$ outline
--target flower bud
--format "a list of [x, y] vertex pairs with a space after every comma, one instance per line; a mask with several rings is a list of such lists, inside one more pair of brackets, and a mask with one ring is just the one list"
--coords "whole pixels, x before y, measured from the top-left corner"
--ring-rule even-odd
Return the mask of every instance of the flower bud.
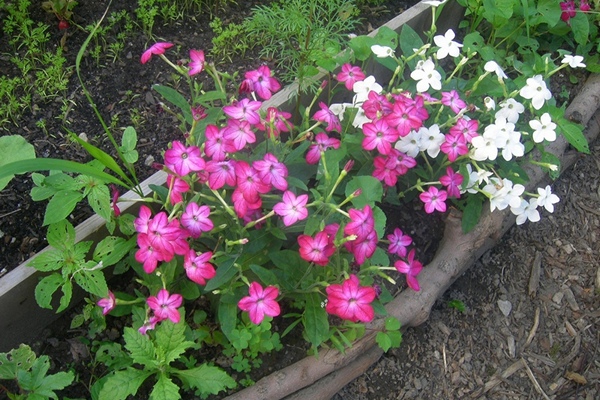
[[344, 170], [346, 173], [350, 172], [353, 167], [354, 163], [354, 160], [349, 160], [346, 164], [345, 163]]
[[206, 118], [207, 116], [206, 108], [201, 105], [196, 106], [198, 107], [191, 107], [192, 114], [193, 118], [195, 121], [199, 121]]

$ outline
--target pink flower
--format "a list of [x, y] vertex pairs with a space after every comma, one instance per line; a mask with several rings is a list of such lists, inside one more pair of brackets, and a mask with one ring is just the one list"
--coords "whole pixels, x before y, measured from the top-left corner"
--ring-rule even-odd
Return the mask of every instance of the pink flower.
[[378, 152], [383, 155], [387, 155], [391, 152], [392, 146], [398, 139], [399, 135], [397, 130], [388, 126], [384, 119], [380, 119], [373, 122], [363, 124], [362, 129], [365, 136], [362, 142], [363, 149], [370, 150], [377, 148]]
[[189, 64], [188, 63], [189, 68], [188, 75], [192, 76], [199, 73], [203, 71], [204, 68], [205, 58], [204, 52], [201, 50], [197, 50], [191, 49], [189, 54], [191, 60]]
[[231, 145], [232, 149], [226, 148], [229, 152], [234, 152], [242, 150], [246, 145], [248, 143], [253, 143], [257, 140], [255, 134], [252, 130], [249, 121], [243, 121], [232, 119], [227, 120], [227, 126], [223, 128], [223, 138]]
[[580, 1], [580, 5], [579, 7], [580, 11], [585, 12], [591, 11], [591, 7], [588, 1], [589, 0], [582, 0]]
[[393, 168], [399, 176], [406, 174], [409, 170], [417, 165], [417, 161], [413, 158], [402, 152], [394, 148], [391, 151], [389, 155], [387, 168]]
[[179, 141], [174, 141], [171, 148], [166, 151], [164, 156], [166, 168], [168, 168], [180, 176], [184, 176], [193, 171], [195, 172], [203, 170], [205, 166], [205, 162], [201, 156], [200, 149], [196, 146], [191, 146], [187, 147]]
[[117, 185], [111, 184], [110, 187], [112, 194], [112, 206], [114, 214], [117, 218], [121, 213], [120, 209], [117, 204], [119, 197], [119, 192], [116, 186]]
[[451, 108], [452, 111], [457, 114], [467, 106], [467, 105], [460, 97], [456, 90], [452, 90], [449, 92], [442, 92], [442, 96], [441, 103], [446, 106]]
[[450, 132], [445, 136], [444, 141], [440, 146], [440, 150], [447, 155], [450, 162], [454, 162], [458, 157], [466, 154], [469, 152], [467, 144], [465, 137], [462, 133], [456, 134]]
[[324, 102], [320, 102], [319, 105], [321, 109], [313, 115], [313, 119], [317, 121], [326, 123], [327, 125], [325, 129], [327, 132], [334, 131], [341, 132], [341, 125], [339, 119], [329, 108]]
[[146, 335], [148, 330], [151, 330], [155, 329], [157, 323], [161, 321], [161, 319], [156, 316], [152, 316], [147, 322], [138, 329], [139, 333], [143, 335]]
[[232, 200], [234, 204], [234, 209], [238, 217], [245, 219], [251, 218], [251, 215], [259, 211], [262, 206], [262, 200], [258, 193], [255, 193], [253, 197], [243, 193], [238, 187], [232, 192]]
[[257, 125], [258, 128], [265, 131], [270, 138], [277, 137], [279, 136], [281, 132], [289, 132], [293, 126], [289, 120], [292, 116], [289, 112], [280, 111], [274, 107], [268, 107], [265, 118], [261, 123]]
[[199, 105], [195, 107], [191, 107], [192, 116], [195, 121], [199, 121], [204, 119], [208, 116], [206, 108], [201, 105]]
[[[225, 140], [223, 134], [223, 130], [214, 125], [210, 124], [206, 126], [205, 133], [205, 146], [204, 150], [206, 155], [211, 158], [215, 161], [222, 161], [226, 159], [227, 153], [230, 149]], [[234, 148], [231, 146], [232, 150]]]
[[138, 233], [148, 233], [148, 226], [152, 216], [152, 211], [145, 205], [140, 206], [139, 216], [134, 221], [134, 227]]
[[354, 83], [358, 81], [362, 81], [365, 79], [365, 75], [362, 71], [360, 67], [356, 66], [351, 66], [353, 65], [347, 63], [341, 66], [341, 70], [336, 77], [337, 80], [344, 83], [346, 88], [351, 91], [353, 89]]
[[344, 232], [345, 236], [356, 235], [359, 241], [367, 238], [374, 229], [374, 220], [372, 208], [368, 204], [363, 207], [363, 210], [355, 209], [350, 209], [348, 212], [350, 218], [350, 222], [344, 227]]
[[396, 185], [398, 176], [394, 168], [388, 167], [388, 156], [376, 156], [373, 160], [374, 169], [372, 175], [372, 176], [385, 183], [386, 186], [391, 187]]
[[273, 286], [267, 286], [264, 290], [258, 282], [251, 282], [249, 289], [249, 296], [243, 297], [238, 303], [238, 307], [243, 311], [249, 312], [250, 321], [255, 324], [260, 324], [266, 315], [272, 317], [278, 316], [280, 313], [280, 307], [276, 300], [279, 294], [279, 290]]
[[252, 101], [247, 98], [237, 101], [233, 102], [233, 104], [223, 107], [223, 112], [228, 116], [234, 119], [241, 121], [246, 121], [252, 125], [257, 125], [260, 121], [260, 115], [256, 112], [261, 108], [262, 103], [258, 101]]
[[210, 189], [216, 190], [222, 188], [226, 184], [232, 187], [236, 185], [237, 179], [235, 172], [235, 162], [232, 160], [218, 161], [214, 160], [206, 163], [206, 170], [209, 174], [208, 179], [208, 185]]
[[[264, 100], [268, 100], [272, 97], [272, 93], [276, 92], [282, 87], [275, 78], [271, 77], [271, 72], [268, 66], [262, 65], [256, 70], [245, 72], [245, 80], [242, 84], [244, 92], [249, 90], [256, 92], [259, 97]], [[242, 91], [241, 87], [239, 91]]]
[[191, 248], [188, 253], [184, 257], [184, 267], [186, 274], [190, 280], [200, 285], [206, 285], [206, 281], [212, 278], [217, 274], [212, 264], [209, 263], [213, 255], [210, 251], [198, 254]]
[[160, 42], [159, 42], [153, 45], [142, 54], [141, 59], [141, 63], [144, 64], [149, 61], [152, 55], [163, 55], [166, 50], [174, 45], [172, 43]]
[[570, 19], [576, 16], [576, 11], [575, 2], [572, 0], [568, 0], [570, 1], [566, 1], [560, 2], [560, 7], [562, 11], [561, 16], [561, 20], [562, 20], [568, 23]]
[[177, 294], [170, 295], [168, 291], [164, 289], [161, 289], [156, 296], [151, 296], [147, 298], [147, 303], [154, 313], [155, 316], [161, 320], [169, 319], [174, 323], [179, 323], [181, 315], [177, 309], [181, 306], [183, 299], [181, 295]]
[[318, 265], [323, 266], [327, 265], [331, 256], [335, 252], [335, 248], [328, 235], [324, 230], [316, 234], [314, 238], [308, 235], [300, 235], [297, 240], [300, 246], [299, 253], [301, 258], [309, 262], [313, 262]]
[[308, 215], [308, 211], [306, 207], [308, 199], [308, 195], [304, 194], [297, 196], [291, 191], [285, 191], [283, 195], [282, 202], [277, 203], [272, 209], [275, 213], [283, 218], [283, 222], [285, 226], [289, 226], [297, 222], [297, 221], [306, 219]]
[[158, 261], [165, 261], [165, 254], [161, 251], [158, 250], [153, 247], [152, 242], [148, 234], [140, 233], [137, 238], [137, 244], [139, 248], [135, 254], [135, 258], [138, 262], [142, 263], [144, 271], [149, 274], [155, 271], [158, 265]]
[[427, 192], [420, 193], [419, 197], [425, 206], [425, 211], [428, 213], [432, 213], [436, 210], [442, 212], [446, 212], [446, 205], [445, 201], [447, 198], [447, 192], [444, 190], [439, 190], [434, 186], [430, 186]]
[[371, 230], [366, 237], [362, 238], [358, 238], [354, 240], [346, 242], [345, 245], [346, 249], [353, 254], [355, 260], [358, 265], [362, 265], [365, 261], [373, 255], [377, 247], [378, 238], [375, 230]]
[[235, 164], [235, 171], [237, 179], [237, 186], [236, 190], [239, 191], [248, 202], [255, 202], [261, 193], [263, 194], [270, 191], [270, 186], [264, 183], [260, 178], [257, 171], [245, 161], [237, 161]]
[[330, 314], [335, 315], [345, 320], [356, 322], [360, 321], [365, 323], [373, 320], [374, 316], [374, 311], [371, 304], [376, 297], [376, 292], [373, 287], [365, 286], [367, 287], [360, 286], [360, 280], [353, 274], [341, 284], [334, 284], [327, 286], [326, 291], [328, 296], [327, 299], [326, 311]]
[[460, 188], [464, 178], [460, 173], [454, 172], [451, 167], [447, 167], [446, 174], [440, 178], [440, 183], [446, 187], [447, 191], [449, 197], [460, 198]]
[[188, 183], [182, 179], [179, 178], [172, 175], [167, 175], [167, 184], [170, 189], [170, 196], [169, 198], [172, 205], [179, 203], [183, 201], [183, 194], [191, 189]]
[[[428, 118], [427, 112], [424, 108], [420, 110], [416, 103], [402, 95], [398, 95], [392, 109], [392, 112], [384, 117], [389, 126], [397, 129], [399, 136], [403, 137], [408, 135], [411, 130], [417, 130], [423, 125], [423, 121]], [[423, 118], [423, 111], [425, 112], [426, 116], [427, 117]]]
[[455, 125], [450, 128], [449, 133], [455, 135], [462, 134], [465, 138], [467, 143], [470, 143], [473, 138], [480, 135], [477, 132], [478, 126], [479, 124], [477, 120], [468, 120], [464, 118], [459, 118]]
[[315, 144], [312, 144], [309, 148], [306, 155], [306, 160], [308, 164], [315, 164], [319, 163], [321, 157], [321, 153], [325, 151], [330, 148], [337, 149], [339, 148], [341, 143], [339, 139], [331, 138], [325, 133], [321, 132], [315, 136]]
[[186, 207], [185, 211], [181, 217], [181, 223], [183, 227], [187, 229], [192, 238], [199, 238], [203, 232], [208, 232], [213, 229], [214, 225], [212, 221], [209, 219], [210, 209], [206, 204], [201, 206], [191, 201]]
[[375, 91], [370, 91], [368, 95], [368, 99], [362, 104], [362, 108], [365, 114], [365, 116], [372, 120], [378, 119], [389, 115], [392, 111], [393, 106], [385, 95], [376, 93]]
[[116, 299], [113, 293], [114, 292], [108, 291], [108, 295], [106, 298], [102, 298], [98, 300], [97, 305], [103, 309], [102, 311], [103, 315], [107, 315], [116, 305]]
[[388, 235], [387, 238], [390, 243], [388, 247], [388, 251], [401, 257], [406, 257], [407, 251], [407, 247], [412, 244], [412, 238], [409, 236], [404, 234], [399, 228], [395, 228], [392, 234]]
[[399, 260], [394, 263], [395, 268], [401, 273], [406, 274], [406, 278], [408, 286], [412, 289], [416, 291], [420, 291], [420, 286], [418, 282], [417, 277], [423, 268], [423, 265], [418, 261], [413, 259], [415, 255], [415, 251], [413, 248], [409, 253], [407, 261]]
[[253, 161], [252, 165], [257, 172], [259, 177], [265, 184], [270, 185], [279, 190], [285, 191], [288, 187], [287, 177], [288, 175], [288, 171], [286, 165], [278, 160], [272, 153], [266, 153], [262, 160]]

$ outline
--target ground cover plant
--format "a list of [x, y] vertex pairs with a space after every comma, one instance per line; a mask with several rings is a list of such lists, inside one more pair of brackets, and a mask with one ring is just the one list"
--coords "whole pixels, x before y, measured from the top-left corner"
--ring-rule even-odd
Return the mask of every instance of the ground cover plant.
[[[586, 67], [576, 54], [538, 55], [530, 71], [504, 71], [497, 61], [478, 58], [476, 42], [466, 45], [455, 41], [454, 31], [436, 32], [434, 22], [425, 42], [408, 27], [398, 34], [384, 29], [374, 38], [358, 37], [350, 43], [355, 58], [352, 65], [347, 54], [340, 56], [341, 71], [330, 77], [333, 87], [320, 86], [310, 103], [301, 108], [301, 123], [292, 123], [291, 115], [276, 109], [260, 110], [261, 100], [267, 100], [281, 87], [267, 66], [246, 72], [237, 92], [232, 95], [224, 88], [236, 77], [221, 73], [206, 61], [203, 50], [190, 49], [188, 65], [172, 62], [168, 56], [171, 42], [157, 42], [141, 55], [141, 63], [156, 62], [157, 55], [189, 84], [183, 94], [165, 85], [154, 86], [179, 118], [182, 136], [165, 150], [163, 164], [156, 166], [168, 173], [167, 187], [156, 187], [138, 215], [120, 214], [117, 190], [109, 191], [108, 183], [135, 188], [136, 132], [128, 127], [120, 144], [105, 130], [119, 156], [119, 161], [74, 136], [97, 160], [85, 166], [40, 159], [37, 167], [79, 173], [75, 178], [65, 173], [35, 176], [37, 199], [51, 198], [49, 240], [57, 249], [37, 262], [36, 268], [51, 273], [39, 285], [35, 295], [42, 306], [49, 307], [54, 292], [62, 290], [60, 309], [68, 306], [73, 281], [98, 298], [103, 313], [132, 314], [131, 327], [125, 328], [124, 345], [113, 348], [123, 362], [106, 366], [114, 371], [96, 382], [91, 391], [100, 398], [133, 395], [145, 380], [154, 376], [153, 398], [174, 398], [182, 386], [204, 396], [234, 386], [234, 382], [214, 366], [195, 363], [183, 354], [189, 349], [219, 343], [235, 359], [238, 371], [246, 371], [258, 354], [278, 347], [278, 334], [269, 331], [270, 319], [289, 309], [290, 327], [300, 326], [313, 351], [324, 344], [342, 349], [364, 333], [364, 323], [386, 313], [381, 306], [391, 296], [377, 278], [395, 282], [402, 273], [411, 289], [419, 290], [418, 274], [423, 269], [400, 226], [385, 237], [385, 216], [377, 204], [385, 201], [400, 204], [403, 199], [418, 197], [427, 213], [444, 212], [450, 199], [464, 211], [463, 229], [472, 229], [486, 198], [493, 209], [511, 208], [520, 223], [539, 220], [539, 207], [551, 212], [558, 199], [547, 186], [536, 193], [522, 193], [526, 177], [518, 164], [535, 148], [544, 153], [543, 145], [562, 133], [580, 151], [587, 150], [579, 127], [563, 118], [544, 80], [566, 67]], [[72, 226], [56, 215], [69, 215], [75, 203], [86, 197], [112, 229], [131, 236], [130, 240], [112, 235], [96, 246], [91, 261], [84, 257], [91, 243], [74, 244]], [[110, 292], [102, 270], [118, 263], [117, 274], [133, 268], [139, 285], [135, 296]], [[184, 299], [192, 302], [200, 297], [215, 303], [209, 310], [221, 330], [214, 331], [205, 311], [193, 314], [193, 324], [185, 319]], [[357, 64], [372, 58], [391, 70], [391, 79], [378, 83]], [[400, 343], [399, 325], [389, 320], [378, 341], [385, 350]], [[193, 77], [206, 72], [214, 79], [214, 90], [205, 90]], [[32, 168], [28, 161], [7, 166], [4, 175]], [[538, 161], [552, 172], [559, 167], [550, 154]], [[212, 375], [211, 385], [195, 386], [193, 377]], [[94, 324], [103, 324], [96, 307]], [[249, 340], [258, 333], [263, 341]]]

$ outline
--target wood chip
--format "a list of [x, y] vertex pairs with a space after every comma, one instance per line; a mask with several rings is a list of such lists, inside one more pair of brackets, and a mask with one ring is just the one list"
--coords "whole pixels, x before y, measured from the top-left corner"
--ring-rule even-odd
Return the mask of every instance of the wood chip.
[[481, 388], [471, 394], [471, 398], [479, 398], [486, 393], [505, 380], [513, 374], [519, 370], [524, 367], [524, 360], [522, 359], [517, 361], [510, 366], [504, 371], [500, 374], [495, 375]]
[[540, 251], [536, 251], [535, 257], [533, 263], [529, 280], [528, 289], [529, 296], [535, 297], [539, 284], [541, 269], [542, 254]]
[[550, 399], [541, 387], [539, 383], [535, 377], [533, 373], [523, 358], [521, 358], [521, 360], [526, 370], [528, 376], [532, 382], [536, 391], [541, 395], [542, 395], [544, 399], [549, 400], [551, 400]]
[[562, 291], [564, 294], [568, 304], [570, 308], [574, 311], [578, 311], [581, 309], [580, 308], [571, 289], [570, 288], [565, 286]]
[[568, 332], [570, 336], [574, 337], [577, 336], [577, 332], [570, 322], [567, 320], [565, 320], [565, 325]]
[[537, 307], [535, 313], [534, 322], [531, 330], [526, 341], [525, 346], [526, 347], [531, 343], [537, 331], [539, 325], [540, 309], [541, 308]]
[[567, 371], [565, 375], [566, 378], [579, 384], [583, 385], [587, 384], [587, 381], [585, 377], [580, 374], [571, 371]]

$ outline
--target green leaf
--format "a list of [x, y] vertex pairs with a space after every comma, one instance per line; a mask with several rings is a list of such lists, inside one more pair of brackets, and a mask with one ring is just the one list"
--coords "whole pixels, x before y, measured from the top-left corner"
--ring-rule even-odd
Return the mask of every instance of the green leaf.
[[74, 378], [74, 373], [71, 371], [67, 372], [58, 372], [58, 373], [46, 376], [43, 379], [40, 383], [39, 387], [35, 389], [33, 393], [44, 398], [58, 398], [54, 392], [56, 390], [61, 390], [68, 386], [73, 382]]
[[156, 366], [156, 351], [153, 344], [147, 335], [142, 335], [136, 330], [130, 327], [125, 327], [123, 337], [125, 341], [125, 347], [130, 353], [130, 355], [134, 363], [142, 364], [150, 369]]
[[81, 269], [74, 274], [74, 279], [77, 284], [87, 292], [95, 295], [99, 297], [105, 297], [108, 293], [108, 288], [104, 274], [101, 270], [85, 269], [86, 268], [94, 268], [99, 264], [94, 261], [90, 261], [84, 265], [84, 269]]
[[73, 247], [75, 243], [76, 237], [76, 233], [74, 228], [72, 224], [65, 220], [61, 220], [49, 226], [48, 230], [47, 235], [48, 244], [53, 247], [60, 250], [69, 249]]
[[354, 53], [356, 59], [360, 61], [364, 61], [368, 59], [372, 56], [371, 47], [372, 45], [376, 44], [375, 39], [371, 37], [367, 36], [358, 36], [350, 40], [348, 44]]
[[258, 277], [263, 284], [268, 285], [273, 285], [277, 284], [278, 280], [276, 276], [272, 271], [261, 266], [254, 264], [250, 264], [250, 268]]
[[466, 233], [471, 231], [477, 224], [479, 220], [482, 210], [483, 204], [481, 200], [478, 196], [468, 196], [467, 203], [463, 212], [462, 221], [462, 230]]
[[127, 126], [129, 127], [126, 127], [123, 133], [122, 140], [122, 146], [124, 150], [130, 151], [135, 149], [137, 144], [137, 136], [136, 129], [131, 126]]
[[231, 296], [223, 296], [218, 306], [218, 321], [221, 326], [221, 330], [226, 337], [230, 340], [231, 332], [235, 329], [237, 322], [237, 315], [238, 311], [236, 299]]
[[237, 385], [234, 379], [231, 378], [227, 373], [216, 367], [203, 364], [201, 366], [186, 370], [173, 370], [172, 373], [178, 377], [186, 386], [200, 390], [200, 396], [215, 395], [222, 391], [235, 388]]
[[193, 122], [193, 118], [190, 105], [186, 99], [177, 91], [173, 88], [156, 84], [151, 87], [155, 90], [168, 101], [174, 105], [179, 107], [183, 115], [185, 121], [191, 126]]
[[360, 196], [353, 198], [351, 203], [358, 208], [362, 208], [368, 203], [372, 208], [376, 202], [380, 202], [383, 195], [383, 186], [379, 180], [371, 176], [362, 175], [364, 176], [354, 176], [346, 186], [344, 195], [349, 196], [357, 190], [361, 190]]
[[30, 370], [37, 357], [35, 353], [27, 344], [20, 344], [19, 348], [13, 349], [7, 353], [0, 353], [0, 380], [12, 380], [16, 379], [18, 370]]
[[[35, 159], [36, 156], [34, 147], [30, 144], [20, 135], [9, 135], [0, 137], [0, 167], [2, 167], [13, 162], [22, 160]], [[14, 176], [14, 174], [8, 174], [1, 178], [0, 179], [0, 190], [5, 188]]]
[[149, 398], [151, 400], [176, 400], [181, 398], [178, 386], [174, 384], [170, 378], [164, 374], [160, 374], [158, 379], [154, 386]]
[[37, 285], [35, 289], [35, 297], [36, 301], [40, 307], [48, 309], [52, 309], [51, 303], [53, 295], [64, 283], [64, 279], [59, 273], [54, 273], [43, 278]]
[[571, 145], [580, 152], [587, 154], [590, 154], [589, 145], [580, 125], [571, 122], [564, 118], [561, 118], [555, 122], [560, 128], [564, 137], [565, 137], [569, 144]]
[[42, 253], [39, 253], [32, 261], [28, 263], [28, 266], [32, 267], [39, 271], [45, 272], [57, 270], [61, 268], [64, 264], [64, 257], [62, 252], [57, 250], [49, 250]]
[[129, 396], [135, 396], [139, 388], [148, 377], [152, 375], [152, 372], [135, 369], [130, 367], [124, 370], [116, 371], [111, 375], [106, 380], [99, 393], [98, 400], [124, 400]]
[[303, 323], [308, 341], [315, 347], [317, 347], [327, 339], [329, 335], [329, 325], [327, 313], [323, 307], [321, 307], [321, 297], [316, 293], [311, 293], [306, 295], [305, 294], [306, 304], [306, 308], [303, 315]]
[[399, 38], [401, 51], [404, 57], [409, 57], [415, 53], [415, 49], [419, 49], [424, 45], [423, 41], [417, 32], [407, 24], [403, 25]]
[[156, 330], [156, 338], [155, 345], [160, 348], [165, 354], [164, 362], [168, 364], [175, 360], [189, 348], [193, 346], [193, 342], [185, 340], [185, 332], [186, 326], [182, 318], [181, 322], [176, 324], [172, 323], [166, 323], [160, 324]]
[[577, 12], [575, 17], [571, 18], [570, 21], [573, 34], [576, 42], [581, 45], [585, 45], [589, 39], [590, 27], [588, 18], [586, 14], [581, 12]]
[[136, 239], [134, 236], [128, 240], [120, 237], [112, 236], [107, 236], [97, 244], [93, 254], [93, 259], [97, 262], [102, 261], [104, 268], [115, 264], [126, 256], [132, 248], [136, 247]]
[[98, 184], [91, 187], [89, 191], [88, 198], [88, 202], [94, 212], [101, 216], [105, 220], [110, 220], [112, 215], [111, 199], [110, 192], [107, 186], [102, 184]]
[[236, 273], [237, 270], [234, 265], [237, 257], [227, 257], [226, 259], [220, 262], [217, 260], [214, 264], [218, 266], [217, 268], [215, 277], [208, 281], [205, 287], [205, 292], [208, 292], [218, 288], [230, 281]]
[[83, 195], [79, 192], [64, 190], [58, 192], [52, 197], [48, 203], [44, 217], [43, 226], [58, 222], [66, 219], [71, 213], [74, 210], [77, 203], [83, 199]]
[[392, 342], [389, 336], [386, 332], [378, 332], [376, 336], [376, 341], [380, 348], [385, 352], [386, 352], [391, 348]]
[[65, 280], [61, 288], [61, 290], [63, 294], [60, 299], [59, 303], [59, 307], [57, 308], [56, 312], [59, 313], [63, 311], [69, 306], [72, 296], [73, 286], [70, 280]]
[[401, 324], [399, 320], [397, 318], [393, 317], [387, 317], [385, 320], [385, 329], [388, 330], [399, 330], [401, 326]]
[[116, 184], [126, 188], [130, 188], [130, 186], [117, 178], [113, 176], [88, 165], [66, 160], [47, 158], [40, 158], [33, 160], [21, 160], [6, 164], [0, 170], [0, 183], [2, 178], [9, 176], [39, 171], [53, 171], [57, 170], [67, 172], [72, 172], [90, 176], [100, 179], [104, 182]]
[[537, 9], [538, 13], [542, 16], [542, 20], [551, 27], [555, 25], [559, 22], [561, 14], [561, 8], [556, 6], [556, 0], [539, 0], [537, 5]]

